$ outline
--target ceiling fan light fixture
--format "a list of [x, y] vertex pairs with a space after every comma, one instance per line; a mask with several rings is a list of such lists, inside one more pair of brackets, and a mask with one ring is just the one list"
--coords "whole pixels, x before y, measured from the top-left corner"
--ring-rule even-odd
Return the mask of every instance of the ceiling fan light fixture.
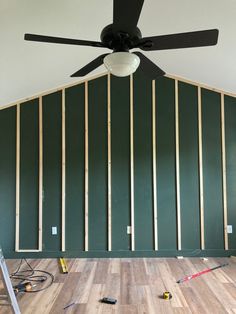
[[115, 76], [122, 77], [128, 76], [136, 71], [140, 63], [140, 58], [136, 55], [132, 53], [126, 52], [115, 52], [106, 56], [103, 61], [105, 66], [109, 72]]

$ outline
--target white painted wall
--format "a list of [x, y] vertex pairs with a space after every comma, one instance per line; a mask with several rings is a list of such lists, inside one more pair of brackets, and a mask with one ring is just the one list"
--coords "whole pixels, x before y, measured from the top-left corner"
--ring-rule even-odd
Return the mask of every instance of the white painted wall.
[[[104, 49], [85, 47], [28, 42], [22, 40], [25, 32], [31, 33], [84, 39], [99, 40], [100, 33], [104, 26], [112, 22], [113, 0], [108, 0], [0, 0], [0, 106], [5, 105], [21, 98], [27, 97], [58, 86], [75, 82], [78, 78], [71, 79], [70, 75], [101, 53], [108, 51]], [[213, 47], [184, 49], [155, 52], [145, 52], [145, 54], [168, 73], [172, 74], [205, 84], [216, 88], [235, 93], [236, 89], [236, 0], [145, 0], [141, 17], [138, 25], [142, 32], [143, 36], [149, 36], [189, 31], [201, 30], [211, 28], [218, 28], [220, 32], [218, 45]], [[104, 72], [106, 68], [102, 66], [91, 74]]]

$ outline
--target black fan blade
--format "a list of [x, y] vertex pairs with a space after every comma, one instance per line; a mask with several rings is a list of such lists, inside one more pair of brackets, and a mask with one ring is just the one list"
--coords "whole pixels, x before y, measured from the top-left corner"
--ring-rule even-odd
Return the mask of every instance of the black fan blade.
[[165, 72], [161, 69], [149, 59], [144, 55], [140, 52], [134, 52], [140, 59], [140, 67], [139, 65], [140, 70], [144, 72], [150, 79], [155, 79], [157, 78], [165, 75]]
[[106, 55], [108, 55], [109, 54], [105, 54], [98, 56], [98, 57], [89, 63], [79, 70], [70, 76], [73, 77], [79, 77], [87, 75], [89, 73], [98, 67], [103, 64], [103, 60]]
[[25, 40], [30, 41], [42, 42], [53, 43], [61, 44], [78, 45], [84, 46], [101, 47], [105, 47], [102, 42], [91, 41], [74, 39], [64, 38], [49, 36], [40, 35], [32, 34], [25, 34], [24, 37]]
[[142, 38], [139, 43], [138, 46], [143, 50], [149, 51], [156, 50], [172, 49], [185, 48], [197, 47], [206, 46], [216, 45], [217, 43], [219, 31], [216, 29], [212, 29], [208, 30], [198, 31], [192, 32], [182, 33], [166, 35], [149, 37]]
[[142, 8], [144, 0], [114, 0], [113, 3], [113, 31], [115, 32], [119, 32], [119, 31], [123, 32], [132, 33], [136, 28]]

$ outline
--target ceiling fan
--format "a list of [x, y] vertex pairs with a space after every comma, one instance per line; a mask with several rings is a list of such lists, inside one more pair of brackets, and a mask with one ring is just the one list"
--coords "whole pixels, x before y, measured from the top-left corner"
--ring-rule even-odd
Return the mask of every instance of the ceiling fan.
[[24, 39], [28, 41], [46, 42], [51, 43], [77, 45], [111, 49], [113, 53], [106, 53], [99, 56], [79, 70], [70, 76], [73, 77], [80, 77], [86, 75], [104, 63], [109, 72], [117, 76], [127, 76], [135, 72], [138, 67], [151, 79], [155, 79], [166, 74], [166, 73], [150, 60], [142, 53], [138, 51], [132, 53], [128, 52], [132, 49], [137, 48], [146, 51], [185, 48], [206, 46], [217, 45], [219, 30], [213, 29], [198, 31], [174, 34], [146, 37], [142, 37], [141, 31], [137, 26], [144, 0], [113, 0], [113, 23], [105, 27], [100, 34], [101, 42], [84, 40], [64, 38], [48, 36], [32, 34], [25, 34]]

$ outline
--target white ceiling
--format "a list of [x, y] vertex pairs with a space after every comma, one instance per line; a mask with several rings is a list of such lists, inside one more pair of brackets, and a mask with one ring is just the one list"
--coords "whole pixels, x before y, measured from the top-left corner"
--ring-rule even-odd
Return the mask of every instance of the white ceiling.
[[[100, 54], [105, 53], [106, 49], [86, 47], [29, 42], [23, 40], [24, 33], [29, 33], [94, 40], [100, 40], [100, 33], [104, 26], [112, 22], [113, 0], [0, 0], [0, 106], [65, 84], [76, 82], [79, 78], [70, 78], [71, 74]], [[144, 52], [147, 56], [169, 74], [175, 75], [233, 93], [236, 91], [236, 0], [145, 0], [141, 16], [138, 25], [142, 32], [143, 36], [149, 36], [207, 29], [218, 28], [220, 32], [218, 46], [151, 52]], [[91, 74], [103, 73], [106, 69], [102, 66]]]

